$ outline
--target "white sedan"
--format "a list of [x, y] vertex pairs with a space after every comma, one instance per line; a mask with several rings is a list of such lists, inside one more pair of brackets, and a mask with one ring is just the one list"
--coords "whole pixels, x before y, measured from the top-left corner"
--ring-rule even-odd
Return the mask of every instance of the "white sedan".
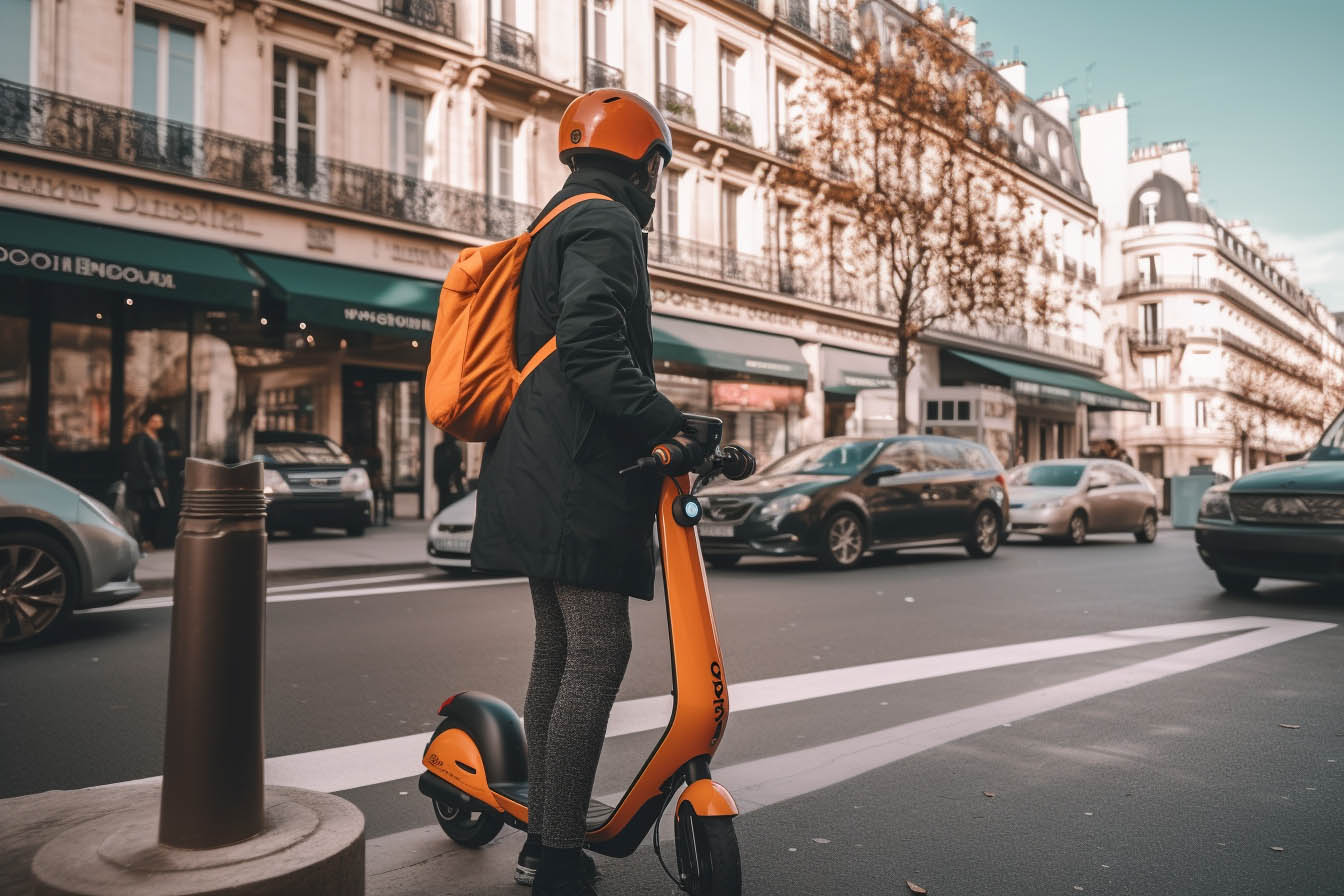
[[471, 491], [441, 511], [430, 523], [427, 541], [427, 555], [430, 563], [443, 569], [471, 569], [470, 555], [477, 501], [477, 492]]

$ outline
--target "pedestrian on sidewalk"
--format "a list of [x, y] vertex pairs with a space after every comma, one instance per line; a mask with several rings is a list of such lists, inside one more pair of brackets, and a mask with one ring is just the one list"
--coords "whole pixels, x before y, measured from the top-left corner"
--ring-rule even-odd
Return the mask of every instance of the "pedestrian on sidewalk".
[[614, 201], [590, 199], [570, 208], [536, 235], [522, 270], [516, 336], [517, 362], [520, 368], [554, 335], [558, 349], [522, 382], [500, 435], [487, 447], [480, 479], [472, 559], [478, 569], [521, 572], [529, 577], [535, 616], [535, 648], [524, 713], [529, 775], [529, 829], [514, 875], [521, 884], [534, 880], [538, 896], [594, 894], [595, 866], [585, 853], [586, 815], [606, 726], [631, 650], [628, 597], [653, 598], [652, 530], [660, 486], [656, 475], [617, 475], [660, 441], [679, 436], [684, 416], [654, 385], [651, 307], [645, 236], [659, 174], [672, 155], [671, 133], [655, 106], [625, 90], [601, 89], [580, 96], [565, 111], [559, 129], [560, 158], [572, 172], [536, 220], [569, 197], [596, 191]]
[[433, 457], [433, 473], [438, 495], [438, 510], [441, 511], [465, 492], [464, 477], [462, 466], [463, 457], [461, 449], [456, 439], [448, 433], [443, 433], [440, 443], [435, 446]]
[[140, 416], [141, 428], [129, 441], [126, 451], [124, 477], [127, 507], [134, 513], [136, 521], [135, 537], [144, 553], [153, 549], [153, 536], [158, 528], [160, 514], [166, 504], [165, 497], [168, 485], [164, 454], [158, 436], [165, 422], [161, 413], [151, 407]]

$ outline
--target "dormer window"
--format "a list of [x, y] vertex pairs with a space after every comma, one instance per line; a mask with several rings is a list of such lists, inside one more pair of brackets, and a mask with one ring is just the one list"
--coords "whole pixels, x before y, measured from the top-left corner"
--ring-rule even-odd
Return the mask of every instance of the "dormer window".
[[1141, 211], [1141, 221], [1146, 226], [1154, 226], [1157, 222], [1157, 208], [1161, 195], [1158, 190], [1147, 190], [1139, 196]]
[[1049, 157], [1056, 165], [1060, 164], [1060, 143], [1058, 133], [1052, 130], [1047, 135], [1047, 152]]
[[1035, 126], [1034, 119], [1029, 115], [1023, 118], [1022, 127], [1022, 139], [1024, 143], [1030, 147], [1034, 146], [1035, 138]]

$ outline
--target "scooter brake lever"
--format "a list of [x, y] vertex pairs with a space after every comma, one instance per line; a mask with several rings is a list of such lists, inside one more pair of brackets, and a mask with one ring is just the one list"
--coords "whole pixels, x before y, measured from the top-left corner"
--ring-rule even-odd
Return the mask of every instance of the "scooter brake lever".
[[658, 460], [650, 455], [639, 459], [635, 464], [623, 469], [619, 471], [618, 475], [623, 476], [629, 473], [655, 468], [659, 465]]

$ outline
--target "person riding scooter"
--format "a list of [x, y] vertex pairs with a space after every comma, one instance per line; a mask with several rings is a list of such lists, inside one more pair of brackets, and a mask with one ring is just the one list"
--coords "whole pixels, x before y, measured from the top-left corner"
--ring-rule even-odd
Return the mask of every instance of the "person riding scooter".
[[652, 599], [654, 566], [651, 533], [659, 495], [658, 476], [618, 475], [660, 441], [675, 438], [693, 452], [700, 446], [682, 435], [683, 413], [654, 385], [651, 302], [644, 232], [652, 215], [658, 175], [672, 157], [671, 133], [658, 110], [637, 94], [604, 88], [580, 96], [566, 109], [559, 126], [559, 156], [572, 172], [537, 220], [570, 196], [597, 192], [613, 201], [587, 200], [566, 211], [537, 234], [522, 269], [516, 338], [519, 368], [554, 335], [557, 348], [520, 386], [502, 431], [485, 449], [471, 559], [477, 569], [522, 573], [529, 577], [536, 624], [536, 642], [524, 711], [529, 787], [528, 837], [517, 861], [516, 879], [546, 896], [594, 894], [595, 867], [584, 851], [586, 814], [607, 722], [631, 652], [628, 598]]

